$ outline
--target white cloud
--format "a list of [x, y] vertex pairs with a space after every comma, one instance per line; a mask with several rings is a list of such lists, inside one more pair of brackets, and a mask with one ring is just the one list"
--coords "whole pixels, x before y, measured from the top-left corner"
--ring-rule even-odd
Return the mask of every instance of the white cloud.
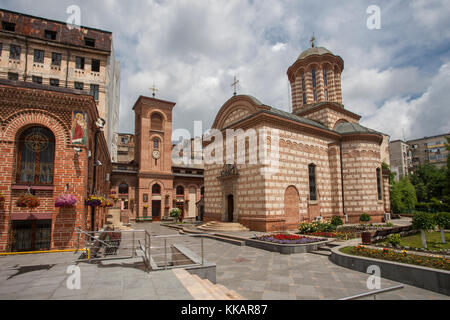
[[338, 4], [334, 1], [243, 0], [147, 0], [60, 1], [40, 0], [38, 6], [30, 6], [28, 0], [0, 0], [0, 6], [12, 10], [64, 21], [68, 18], [64, 10], [71, 4], [78, 3], [82, 10], [82, 25], [113, 31], [116, 54], [122, 66], [120, 131], [134, 132], [134, 115], [131, 109], [139, 95], [151, 95], [150, 87], [154, 84], [159, 88], [158, 98], [177, 102], [174, 115], [174, 128], [192, 128], [194, 120], [203, 120], [205, 130], [212, 124], [217, 111], [233, 94], [232, 82], [235, 75], [240, 79], [239, 92], [253, 95], [265, 103], [288, 111], [289, 100], [286, 71], [302, 51], [308, 48], [311, 35], [315, 33], [318, 46], [325, 46], [346, 61], [343, 76], [343, 98], [347, 108], [364, 116], [362, 123], [396, 136], [402, 126], [412, 135], [416, 132], [425, 135], [437, 134], [447, 127], [439, 122], [449, 118], [448, 100], [438, 98], [447, 94], [438, 81], [448, 84], [443, 73], [449, 68], [442, 66], [450, 55], [450, 3], [445, 0], [415, 0], [411, 2], [380, 0], [382, 30], [368, 30], [366, 26], [368, 2], [349, 0]]

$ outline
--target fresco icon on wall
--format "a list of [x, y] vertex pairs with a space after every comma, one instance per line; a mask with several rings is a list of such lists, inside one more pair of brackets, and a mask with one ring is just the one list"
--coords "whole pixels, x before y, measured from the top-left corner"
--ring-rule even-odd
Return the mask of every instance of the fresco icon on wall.
[[80, 111], [75, 111], [73, 112], [72, 123], [72, 144], [86, 145], [87, 141], [87, 115], [84, 113]]

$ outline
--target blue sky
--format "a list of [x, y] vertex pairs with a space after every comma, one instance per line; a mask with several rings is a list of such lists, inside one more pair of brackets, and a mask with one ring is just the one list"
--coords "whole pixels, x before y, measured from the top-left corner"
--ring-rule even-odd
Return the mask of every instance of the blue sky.
[[[81, 24], [113, 32], [115, 50], [122, 67], [120, 131], [133, 133], [134, 127], [134, 116], [131, 108], [139, 95], [151, 95], [150, 87], [155, 83], [159, 89], [158, 98], [177, 102], [174, 113], [174, 128], [193, 129], [193, 120], [203, 120], [204, 131], [210, 127], [218, 110], [234, 94], [231, 85], [235, 74], [240, 81], [238, 93], [253, 95], [266, 104], [290, 111], [286, 71], [302, 51], [310, 46], [309, 40], [314, 32], [319, 46], [325, 47], [345, 60], [345, 68], [342, 78], [344, 104], [346, 108], [363, 116], [361, 124], [391, 135], [392, 139], [406, 138], [410, 139], [450, 132], [450, 2], [445, 0], [377, 1], [351, 0], [344, 1], [222, 0], [195, 0], [151, 1], [136, 0], [56, 1], [0, 0], [0, 7], [25, 13], [63, 21], [67, 19], [66, 8], [73, 3], [81, 7]], [[381, 30], [368, 30], [366, 23], [369, 16], [366, 12], [369, 5], [378, 5], [381, 9]]]

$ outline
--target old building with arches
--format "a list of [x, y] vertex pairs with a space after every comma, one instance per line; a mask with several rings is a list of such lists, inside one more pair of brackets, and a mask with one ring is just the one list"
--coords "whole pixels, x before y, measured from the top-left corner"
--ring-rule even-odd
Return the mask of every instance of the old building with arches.
[[[107, 208], [90, 208], [85, 205], [85, 200], [90, 194], [107, 195], [110, 187], [109, 182], [111, 166], [109, 153], [104, 135], [96, 125], [99, 115], [95, 100], [88, 93], [72, 89], [45, 86], [16, 81], [0, 80], [0, 192], [3, 199], [0, 203], [0, 252], [11, 251], [25, 251], [54, 250], [75, 248], [77, 244], [76, 226], [86, 230], [97, 230], [105, 225]], [[55, 208], [55, 199], [62, 194], [73, 194], [78, 201], [73, 208]], [[36, 196], [41, 204], [33, 209], [18, 206], [17, 200], [26, 193]], [[94, 154], [99, 162], [94, 163]]]
[[[271, 150], [271, 133], [279, 132], [279, 159], [276, 174], [266, 176], [261, 169], [272, 166], [259, 162], [252, 164], [247, 160], [243, 164], [227, 165], [223, 163], [205, 164], [205, 221], [239, 222], [252, 230], [266, 231], [296, 229], [300, 222], [321, 219], [329, 219], [334, 215], [351, 222], [358, 222], [362, 213], [369, 213], [374, 221], [381, 221], [390, 210], [389, 180], [387, 174], [382, 169], [383, 162], [389, 163], [388, 145], [389, 137], [359, 124], [361, 117], [347, 109], [342, 103], [341, 76], [344, 69], [344, 60], [324, 48], [312, 47], [301, 54], [287, 72], [291, 87], [292, 101], [292, 111], [288, 112], [264, 104], [252, 96], [238, 95], [231, 98], [220, 108], [212, 128], [221, 131], [225, 141], [227, 129], [260, 130], [266, 134], [258, 137], [258, 145]], [[244, 155], [254, 154], [258, 150], [252, 150], [247, 139]]]

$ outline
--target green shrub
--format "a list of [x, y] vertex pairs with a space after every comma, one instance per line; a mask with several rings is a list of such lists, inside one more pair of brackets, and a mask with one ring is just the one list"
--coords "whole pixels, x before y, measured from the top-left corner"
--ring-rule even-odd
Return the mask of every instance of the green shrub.
[[401, 239], [400, 234], [392, 234], [390, 235], [389, 235], [387, 239], [387, 243], [394, 245], [400, 245], [401, 241]]
[[343, 222], [341, 218], [337, 216], [333, 216], [333, 218], [332, 218], [330, 223], [332, 224], [330, 225], [336, 226], [336, 227], [344, 224], [343, 223]]
[[371, 221], [371, 218], [369, 214], [363, 213], [360, 217], [360, 221], [363, 222], [367, 222]]
[[414, 214], [412, 222], [412, 227], [417, 230], [429, 230], [434, 229], [435, 225], [435, 222], [432, 214], [424, 212], [418, 212]]
[[179, 208], [175, 208], [170, 211], [170, 216], [176, 219], [176, 221], [178, 221], [180, 217], [181, 213], [181, 210]]
[[335, 232], [336, 230], [336, 226], [330, 223], [315, 221], [314, 222], [308, 223], [303, 223], [299, 224], [299, 233], [302, 234], [306, 234], [320, 232]]
[[450, 213], [448, 212], [441, 212], [434, 215], [434, 220], [435, 224], [441, 228], [448, 229], [450, 229]]

